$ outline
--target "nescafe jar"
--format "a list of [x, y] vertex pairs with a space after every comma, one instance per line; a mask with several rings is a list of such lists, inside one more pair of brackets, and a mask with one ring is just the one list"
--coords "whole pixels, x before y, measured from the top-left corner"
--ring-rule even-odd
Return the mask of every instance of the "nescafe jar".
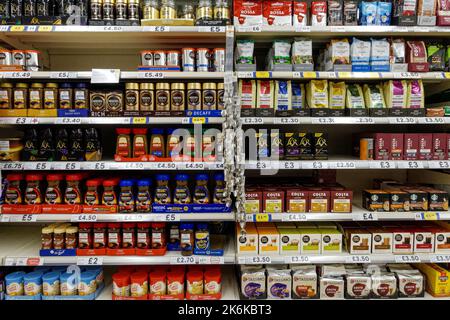
[[42, 204], [43, 200], [42, 191], [41, 193], [42, 187], [43, 176], [39, 174], [27, 174], [26, 177], [27, 186], [25, 192], [25, 204]]

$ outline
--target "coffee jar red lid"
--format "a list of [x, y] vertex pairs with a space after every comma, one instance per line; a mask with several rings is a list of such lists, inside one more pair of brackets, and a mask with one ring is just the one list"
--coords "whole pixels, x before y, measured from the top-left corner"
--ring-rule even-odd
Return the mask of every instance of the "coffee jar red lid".
[[141, 229], [148, 228], [152, 227], [151, 226], [151, 223], [137, 223], [137, 227]]
[[187, 280], [190, 281], [202, 281], [203, 279], [203, 272], [199, 271], [189, 271], [187, 274]]
[[110, 187], [117, 186], [118, 184], [118, 180], [114, 179], [107, 179], [109, 180], [104, 180], [103, 182], [103, 186], [106, 187]]
[[91, 179], [86, 181], [86, 186], [89, 187], [96, 187], [101, 185], [102, 181], [99, 179]]
[[166, 279], [166, 273], [165, 271], [157, 270], [156, 271], [152, 271], [150, 274], [150, 281], [152, 282], [161, 281], [165, 281]]
[[184, 282], [184, 271], [177, 270], [179, 271], [171, 271], [167, 273], [167, 280], [168, 282], [172, 282], [176, 281], [182, 283]]
[[133, 134], [146, 135], [148, 131], [147, 128], [133, 128], [132, 130]]
[[129, 286], [130, 284], [130, 274], [125, 272], [121, 272], [113, 274], [112, 278], [114, 283], [118, 286], [120, 287]]
[[19, 181], [23, 180], [24, 176], [21, 174], [8, 174], [7, 176], [7, 180], [10, 181]]
[[131, 229], [136, 228], [136, 223], [123, 223], [122, 226], [123, 229]]
[[129, 128], [116, 128], [116, 133], [119, 134], [131, 134], [131, 129]]
[[66, 178], [67, 181], [81, 181], [83, 179], [83, 175], [81, 174], [69, 174], [71, 175], [67, 175]]
[[64, 176], [61, 174], [50, 174], [48, 175], [47, 176], [47, 181], [60, 181], [64, 179]]
[[204, 278], [205, 282], [216, 281], [216, 282], [220, 282], [221, 280], [221, 272], [217, 270], [206, 270], [204, 274]]
[[43, 180], [43, 176], [39, 174], [29, 174], [27, 175], [26, 176], [26, 181], [39, 181]]
[[91, 223], [79, 223], [79, 229], [88, 229], [93, 228], [93, 224]]
[[107, 224], [105, 223], [94, 223], [93, 226], [95, 229], [106, 228]]
[[119, 229], [121, 225], [120, 223], [109, 223], [107, 224], [108, 228], [110, 228]]

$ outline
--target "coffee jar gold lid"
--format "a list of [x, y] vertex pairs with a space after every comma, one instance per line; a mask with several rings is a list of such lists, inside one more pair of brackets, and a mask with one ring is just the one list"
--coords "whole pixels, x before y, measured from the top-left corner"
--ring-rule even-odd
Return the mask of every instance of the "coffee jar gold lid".
[[28, 88], [28, 84], [26, 83], [16, 83], [16, 88]]
[[203, 83], [203, 89], [216, 89], [216, 83]]
[[58, 88], [58, 84], [56, 83], [46, 83], [46, 86], [44, 87], [49, 88]]
[[115, 2], [115, 0], [103, 0], [103, 3], [109, 3], [114, 4]]
[[152, 83], [140, 83], [140, 89], [143, 90], [154, 90], [154, 84]]
[[171, 89], [174, 90], [184, 90], [185, 88], [185, 84], [183, 83], [172, 83], [171, 85]]
[[170, 88], [170, 84], [168, 83], [157, 83], [156, 86], [156, 90], [169, 90]]
[[139, 90], [139, 84], [137, 83], [126, 83], [126, 90]]
[[42, 83], [32, 83], [31, 86], [31, 88], [44, 88], [44, 84]]
[[193, 83], [188, 83], [187, 88], [188, 90], [197, 89], [201, 89], [202, 85], [201, 87], [201, 83], [195, 82], [191, 82]]
[[10, 83], [4, 82], [6, 83], [1, 83], [0, 86], [2, 88], [12, 88], [15, 86], [11, 83]]
[[221, 83], [217, 83], [217, 89], [219, 89], [223, 90], [224, 88], [224, 84], [222, 81]]

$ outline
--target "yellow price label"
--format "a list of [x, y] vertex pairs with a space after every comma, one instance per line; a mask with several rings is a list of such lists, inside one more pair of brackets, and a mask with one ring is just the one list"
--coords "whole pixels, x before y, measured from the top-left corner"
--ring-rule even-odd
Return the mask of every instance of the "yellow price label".
[[316, 78], [316, 73], [314, 72], [303, 72], [303, 77], [306, 78]]
[[255, 217], [256, 222], [269, 222], [270, 220], [269, 214], [256, 214]]
[[270, 78], [270, 72], [268, 71], [257, 71], [256, 74], [256, 78]]
[[25, 26], [11, 26], [10, 31], [13, 32], [23, 32], [25, 30]]
[[352, 74], [351, 72], [338, 72], [338, 78], [351, 78]]
[[143, 117], [135, 117], [132, 119], [132, 123], [135, 124], [146, 124], [147, 122], [147, 118]]
[[445, 72], [444, 75], [445, 78], [450, 78], [450, 72]]
[[206, 119], [203, 117], [193, 117], [192, 119], [192, 123], [195, 124], [204, 124], [206, 123]]
[[38, 32], [49, 32], [53, 31], [53, 26], [39, 26], [38, 28]]
[[435, 212], [424, 212], [423, 217], [424, 220], [432, 220], [434, 221], [439, 220], [438, 214]]

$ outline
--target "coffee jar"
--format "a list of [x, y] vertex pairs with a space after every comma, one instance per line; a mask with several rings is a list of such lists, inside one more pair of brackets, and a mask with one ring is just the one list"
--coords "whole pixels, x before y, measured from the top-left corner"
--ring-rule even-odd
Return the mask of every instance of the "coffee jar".
[[170, 84], [168, 83], [157, 83], [156, 86], [155, 98], [156, 100], [156, 110], [159, 111], [170, 111], [171, 107], [170, 102]]
[[153, 111], [155, 107], [154, 106], [154, 84], [152, 83], [141, 83], [140, 85], [139, 100], [140, 111]]
[[126, 85], [125, 100], [125, 110], [128, 111], [139, 111], [139, 102], [140, 98], [139, 93], [139, 84], [137, 83], [127, 83]]
[[185, 110], [185, 84], [183, 83], [172, 83], [171, 86], [171, 110], [176, 111], [181, 111]]

